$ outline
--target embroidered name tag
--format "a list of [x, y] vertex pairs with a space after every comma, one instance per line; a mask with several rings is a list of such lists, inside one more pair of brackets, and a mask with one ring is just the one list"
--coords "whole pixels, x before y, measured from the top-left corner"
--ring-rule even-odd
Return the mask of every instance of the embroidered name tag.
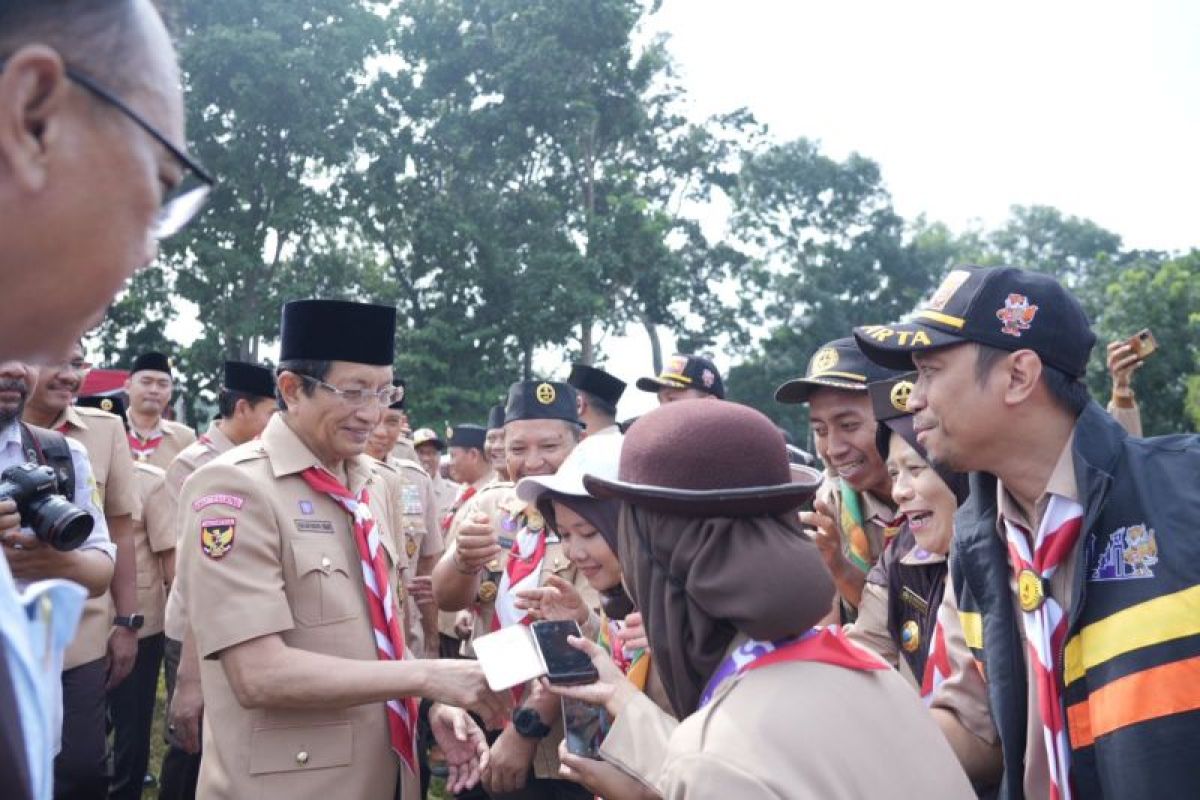
[[213, 494], [204, 496], [195, 500], [192, 504], [193, 511], [199, 511], [211, 505], [224, 505], [237, 509], [241, 509], [245, 502], [243, 498], [237, 496], [226, 494]]
[[334, 524], [330, 521], [322, 520], [294, 519], [294, 523], [298, 531], [306, 533], [325, 533], [332, 534], [334, 531]]

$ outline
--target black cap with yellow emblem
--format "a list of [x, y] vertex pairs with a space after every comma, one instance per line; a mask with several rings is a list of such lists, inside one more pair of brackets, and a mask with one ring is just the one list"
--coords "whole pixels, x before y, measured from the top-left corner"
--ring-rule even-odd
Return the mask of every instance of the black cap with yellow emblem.
[[128, 426], [125, 403], [120, 396], [100, 395], [78, 397], [75, 404], [80, 407], [92, 408], [116, 415]]
[[673, 355], [668, 359], [659, 375], [653, 378], [648, 377], [640, 378], [636, 383], [637, 388], [643, 391], [655, 393], [664, 388], [687, 389], [695, 389], [724, 399], [725, 393], [722, 377], [712, 361], [704, 356], [692, 355]]
[[805, 404], [814, 392], [822, 388], [831, 388], [850, 391], [866, 391], [868, 384], [895, 377], [898, 372], [880, 366], [867, 359], [851, 336], [826, 343], [815, 352], [809, 362], [804, 376], [784, 383], [775, 392], [775, 401], [787, 404]]
[[1032, 350], [1046, 363], [1076, 378], [1083, 377], [1096, 337], [1079, 302], [1054, 277], [1015, 268], [969, 266], [951, 270], [931, 297], [913, 314], [909, 322], [857, 327], [853, 333], [863, 351], [871, 360], [896, 369], [913, 369], [912, 354], [967, 342], [973, 342], [1009, 351]]
[[520, 420], [545, 419], [558, 419], [579, 424], [576, 401], [577, 397], [575, 389], [566, 382], [536, 381], [519, 381], [510, 387], [505, 407], [504, 424]]
[[876, 443], [878, 451], [885, 460], [889, 456], [891, 435], [896, 433], [919, 455], [930, 465], [953, 493], [961, 506], [969, 491], [966, 473], [955, 472], [935, 463], [931, 462], [925, 449], [917, 440], [914, 428], [912, 413], [907, 409], [907, 402], [917, 378], [916, 373], [906, 373], [890, 379], [874, 382], [867, 386], [877, 424]]

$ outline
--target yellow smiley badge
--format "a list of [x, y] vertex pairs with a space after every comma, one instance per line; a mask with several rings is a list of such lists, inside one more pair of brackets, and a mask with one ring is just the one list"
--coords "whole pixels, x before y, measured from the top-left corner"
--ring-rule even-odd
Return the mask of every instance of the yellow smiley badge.
[[920, 644], [920, 632], [918, 623], [914, 620], [909, 620], [903, 626], [901, 630], [901, 645], [905, 652], [911, 653], [917, 650]]
[[497, 584], [493, 581], [489, 580], [481, 583], [478, 592], [478, 597], [481, 602], [492, 602], [496, 597], [498, 590]]
[[914, 388], [913, 382], [905, 380], [897, 382], [892, 388], [890, 394], [890, 400], [894, 409], [903, 412], [907, 412], [908, 400]]
[[114, 404], [112, 400], [108, 398], [105, 398], [100, 401], [100, 409], [106, 412], [110, 412], [114, 409]]
[[553, 403], [556, 397], [556, 389], [549, 383], [540, 383], [535, 390], [535, 396], [539, 403], [545, 405], [549, 405]]

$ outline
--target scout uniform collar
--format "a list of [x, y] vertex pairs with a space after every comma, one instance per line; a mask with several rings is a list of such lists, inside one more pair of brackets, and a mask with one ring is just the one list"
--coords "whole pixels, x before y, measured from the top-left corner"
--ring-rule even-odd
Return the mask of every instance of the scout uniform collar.
[[208, 442], [212, 444], [214, 450], [219, 453], [223, 453], [231, 449], [235, 446], [231, 439], [220, 429], [216, 421], [210, 423], [210, 426], [202, 438], [207, 439]]
[[635, 384], [639, 390], [655, 393], [664, 388], [686, 389], [691, 388], [725, 399], [725, 392], [721, 375], [711, 360], [703, 356], [683, 354], [678, 354], [670, 357], [656, 378], [645, 377], [638, 380]]
[[[1056, 495], [1074, 502], [1079, 502], [1079, 494], [1076, 479], [1074, 457], [1074, 432], [1072, 432], [1058, 458], [1044, 490], [1036, 502], [1036, 514], [1040, 517], [1044, 512], [1051, 495]], [[1001, 539], [1005, 537], [1004, 520], [1008, 520], [1028, 530], [1037, 532], [1039, 519], [1029, 520], [1020, 506], [1005, 488], [1001, 482], [997, 479], [997, 531]]]
[[73, 405], [68, 405], [51, 426], [48, 426], [54, 430], [62, 431], [67, 428], [71, 428], [87, 430], [89, 426], [87, 425], [86, 421]]
[[800, 404], [808, 402], [814, 392], [822, 388], [832, 388], [846, 391], [865, 392], [869, 383], [894, 378], [898, 374], [893, 370], [880, 366], [867, 358], [852, 337], [845, 337], [830, 342], [819, 348], [810, 359], [804, 375], [786, 382], [776, 389], [775, 398], [777, 402], [788, 404]]
[[874, 362], [896, 369], [913, 369], [912, 354], [972, 341], [1007, 351], [1031, 349], [1046, 363], [1076, 378], [1083, 377], [1096, 337], [1078, 300], [1051, 276], [1012, 268], [992, 268], [972, 266], [951, 270], [934, 294], [913, 314], [910, 321], [886, 325], [871, 325], [855, 328], [854, 335], [862, 351]]
[[[308, 448], [300, 438], [287, 424], [282, 415], [274, 415], [268, 423], [261, 437], [261, 445], [271, 464], [272, 473], [275, 478], [298, 474], [311, 467], [324, 468], [321, 462]], [[348, 480], [348, 489], [356, 494], [374, 475], [371, 465], [372, 459], [364, 454], [345, 461]]]

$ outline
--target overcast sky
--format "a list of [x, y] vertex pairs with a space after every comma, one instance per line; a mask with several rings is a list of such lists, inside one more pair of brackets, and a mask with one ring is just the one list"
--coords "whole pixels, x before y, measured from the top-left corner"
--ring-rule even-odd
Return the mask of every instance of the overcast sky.
[[[922, 213], [960, 229], [977, 220], [990, 227], [1003, 221], [1011, 204], [1044, 204], [1091, 220], [1121, 235], [1128, 247], [1184, 251], [1200, 245], [1200, 19], [1200, 2], [1060, 2], [884, 1], [804, 2], [797, 0], [666, 0], [649, 28], [666, 33], [697, 117], [747, 106], [780, 142], [802, 136], [820, 140], [829, 154], [841, 158], [854, 150], [878, 162], [899, 212], [908, 219]], [[646, 372], [648, 345], [645, 334], [609, 342], [609, 369], [626, 380]], [[620, 410], [631, 415], [646, 410], [649, 397], [631, 388]]]

